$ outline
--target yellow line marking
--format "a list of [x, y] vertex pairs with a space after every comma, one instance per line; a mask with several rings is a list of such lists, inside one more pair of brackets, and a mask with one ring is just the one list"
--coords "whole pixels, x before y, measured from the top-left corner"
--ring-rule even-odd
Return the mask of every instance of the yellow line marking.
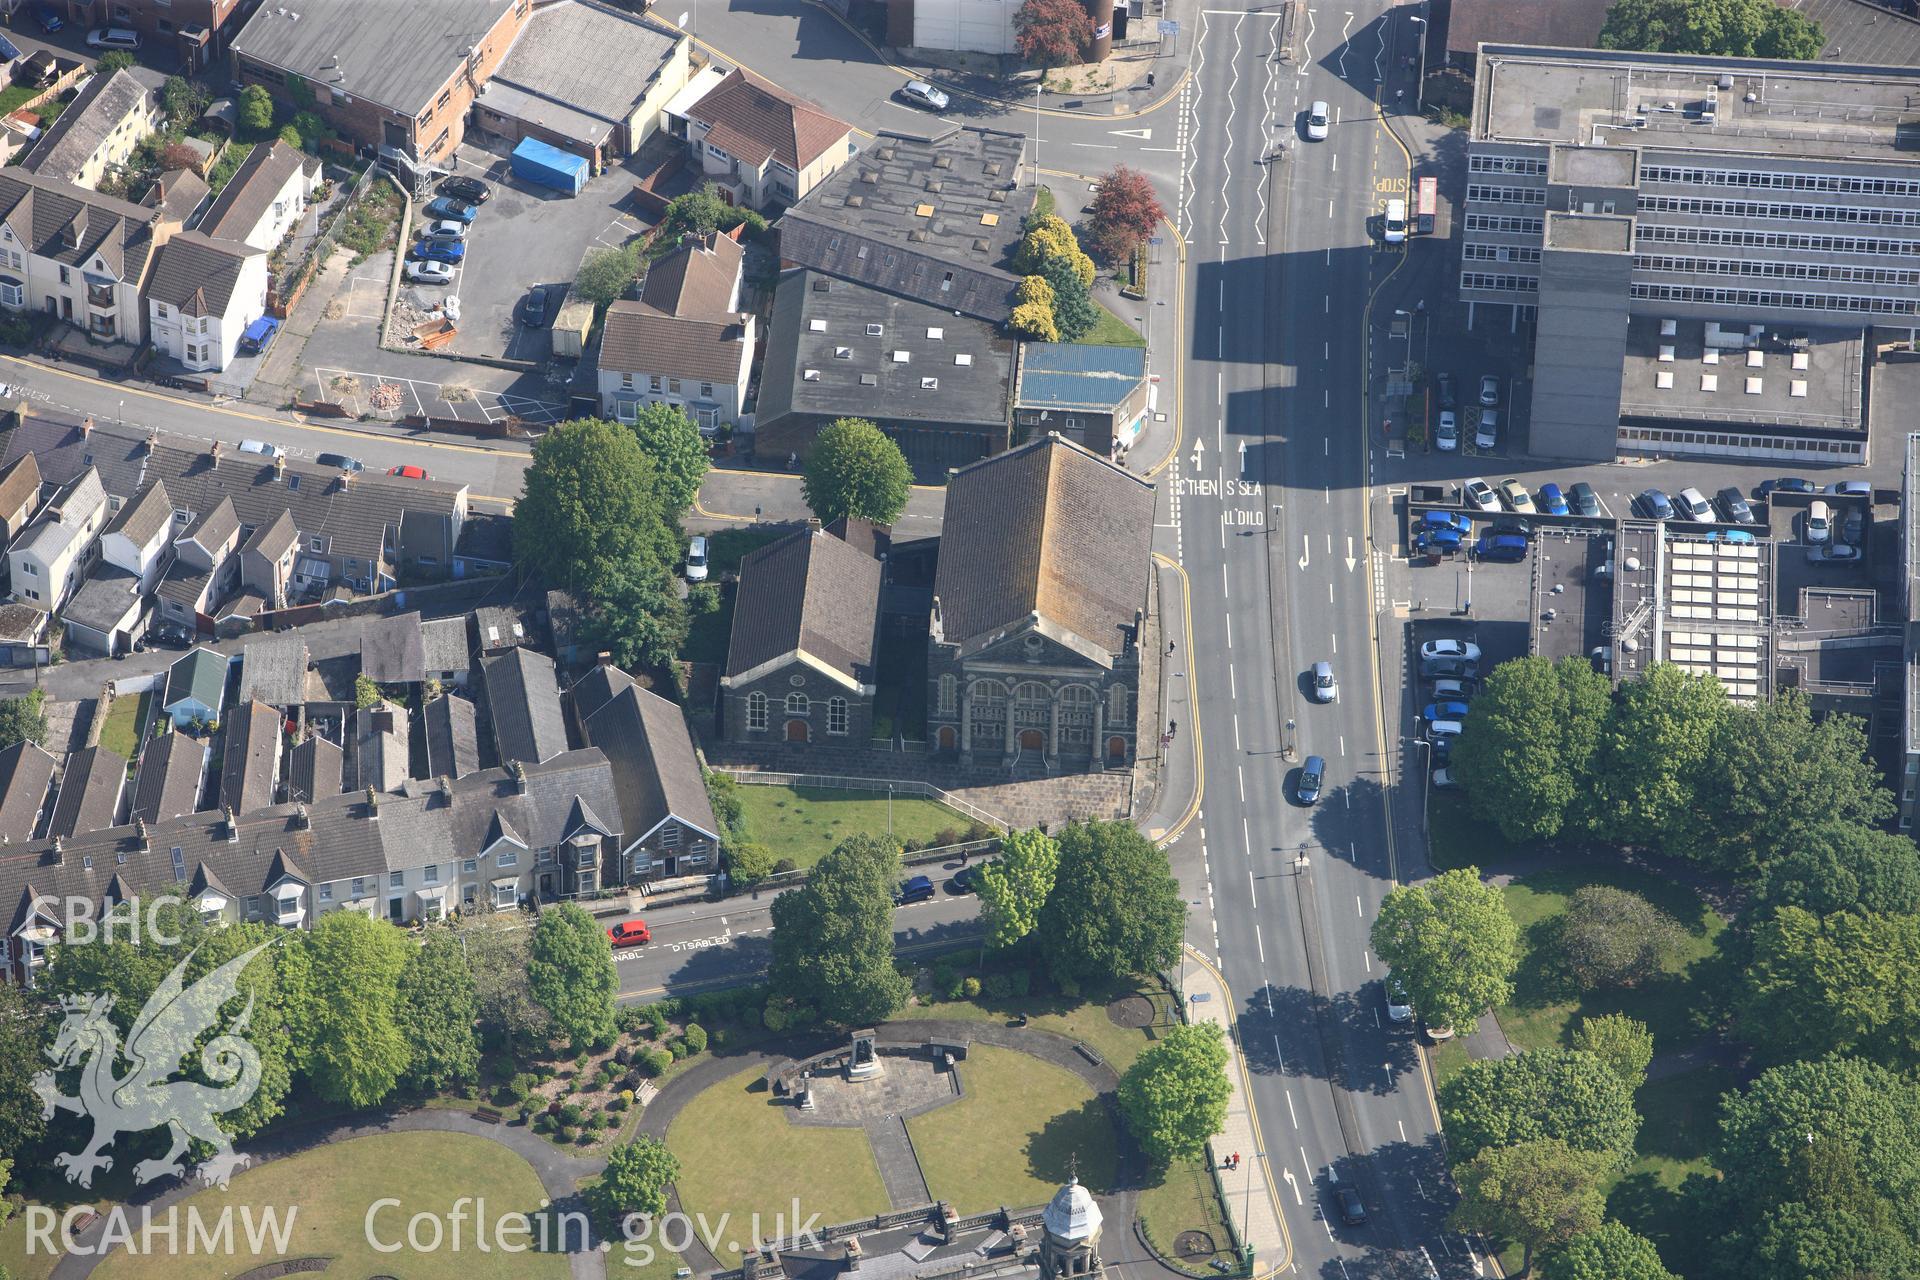
[[1203, 736], [1198, 714], [1197, 673], [1192, 657], [1194, 653], [1191, 614], [1190, 580], [1182, 564], [1156, 551], [1152, 559], [1178, 573], [1181, 585], [1184, 637], [1187, 643], [1189, 701], [1194, 710], [1189, 713], [1196, 776], [1189, 804], [1185, 812], [1158, 842], [1162, 848], [1172, 844], [1195, 817], [1201, 805], [1205, 780]]
[[1174, 340], [1176, 382], [1169, 409], [1174, 431], [1172, 444], [1167, 454], [1143, 475], [1150, 480], [1156, 477], [1178, 456], [1183, 439], [1183, 420], [1180, 408], [1180, 399], [1184, 393], [1186, 377], [1184, 307], [1184, 280], [1188, 246], [1170, 218], [1163, 214], [1163, 223], [1172, 235], [1176, 248], [1176, 324]]

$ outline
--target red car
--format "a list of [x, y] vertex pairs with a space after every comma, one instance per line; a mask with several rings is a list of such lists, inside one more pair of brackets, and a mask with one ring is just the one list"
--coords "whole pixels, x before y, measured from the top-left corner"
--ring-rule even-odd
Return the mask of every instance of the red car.
[[649, 943], [651, 939], [650, 930], [643, 921], [635, 920], [616, 924], [608, 928], [608, 935], [612, 946], [616, 948], [639, 945]]
[[428, 473], [421, 467], [409, 464], [391, 468], [387, 474], [391, 476], [419, 480], [425, 480], [429, 478]]

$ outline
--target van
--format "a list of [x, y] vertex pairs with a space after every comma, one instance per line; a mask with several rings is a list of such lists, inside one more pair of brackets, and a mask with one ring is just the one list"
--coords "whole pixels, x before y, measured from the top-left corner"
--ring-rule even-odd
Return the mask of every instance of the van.
[[1387, 200], [1383, 222], [1383, 240], [1387, 243], [1400, 243], [1405, 241], [1407, 235], [1406, 208], [1404, 199], [1395, 198]]
[[1320, 797], [1325, 775], [1325, 758], [1315, 755], [1309, 755], [1304, 762], [1297, 785], [1296, 794], [1299, 803], [1306, 806], [1314, 805]]
[[685, 577], [688, 582], [704, 582], [708, 576], [708, 539], [703, 536], [694, 536], [690, 541], [687, 555]]

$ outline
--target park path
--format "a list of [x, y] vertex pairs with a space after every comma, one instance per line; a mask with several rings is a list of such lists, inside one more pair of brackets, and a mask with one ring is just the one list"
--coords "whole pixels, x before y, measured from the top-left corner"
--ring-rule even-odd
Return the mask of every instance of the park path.
[[889, 1115], [870, 1120], [862, 1126], [893, 1210], [904, 1210], [931, 1203], [932, 1198], [917, 1158], [903, 1116]]

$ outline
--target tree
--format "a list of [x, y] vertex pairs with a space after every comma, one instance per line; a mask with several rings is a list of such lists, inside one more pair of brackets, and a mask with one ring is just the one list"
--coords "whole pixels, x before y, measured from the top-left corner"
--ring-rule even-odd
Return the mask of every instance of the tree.
[[528, 972], [531, 995], [552, 1017], [555, 1030], [567, 1036], [576, 1052], [611, 1044], [617, 1032], [614, 1014], [614, 995], [619, 987], [609, 939], [596, 920], [577, 904], [565, 903], [542, 914], [529, 942]]
[[693, 505], [709, 467], [707, 447], [694, 420], [678, 407], [670, 404], [658, 403], [640, 406], [631, 427], [644, 453], [653, 463], [667, 518], [677, 521]]
[[405, 1076], [417, 1088], [435, 1091], [478, 1077], [479, 1047], [475, 1026], [478, 1010], [474, 978], [461, 949], [461, 940], [447, 927], [433, 929], [409, 959], [397, 982], [401, 1020], [412, 1050]]
[[727, 869], [734, 883], [744, 886], [754, 885], [771, 875], [777, 862], [777, 858], [772, 849], [763, 843], [752, 841], [743, 841], [727, 846]]
[[1611, 682], [1582, 657], [1556, 662], [1536, 656], [1502, 662], [1491, 671], [1474, 703], [1473, 715], [1452, 756], [1476, 813], [1497, 824], [1508, 841], [1522, 843], [1555, 838], [1571, 822], [1581, 826], [1592, 781], [1591, 771], [1612, 702]]
[[771, 990], [777, 996], [815, 1009], [827, 1022], [843, 1025], [864, 1025], [884, 1020], [904, 1005], [911, 986], [893, 964], [893, 896], [900, 878], [899, 849], [890, 837], [859, 835], [847, 838], [817, 864], [801, 888], [780, 895], [773, 903]]
[[1605, 1153], [1619, 1169], [1632, 1159], [1640, 1120], [1633, 1104], [1633, 1088], [1596, 1055], [1578, 1050], [1530, 1050], [1506, 1058], [1471, 1061], [1445, 1080], [1436, 1091], [1450, 1150], [1457, 1161], [1470, 1161], [1482, 1151], [1535, 1139], [1555, 1138], [1579, 1150]]
[[[1098, 306], [1092, 299], [1087, 283], [1083, 281], [1071, 258], [1055, 257], [1041, 263], [1040, 272], [1054, 290], [1053, 319], [1062, 341], [1073, 342], [1089, 333], [1098, 321]], [[1078, 254], [1079, 259], [1090, 263], [1085, 254]]]
[[745, 839], [744, 809], [739, 796], [739, 784], [728, 775], [707, 770], [702, 777], [714, 815], [721, 828], [720, 834], [724, 840], [733, 841]]
[[132, 69], [137, 63], [130, 51], [115, 49], [101, 55], [97, 63], [97, 72], [102, 75], [110, 75], [119, 71]]
[[690, 630], [689, 611], [677, 593], [671, 559], [663, 560], [655, 553], [612, 558], [600, 565], [585, 590], [589, 603], [582, 629], [582, 641], [592, 649], [607, 652], [616, 664], [625, 667], [640, 665], [662, 667], [674, 662]]
[[201, 172], [202, 154], [184, 143], [168, 143], [161, 151], [161, 167], [164, 171], [191, 170], [197, 173]]
[[274, 104], [268, 91], [262, 85], [250, 84], [241, 89], [238, 99], [238, 114], [240, 128], [257, 139], [273, 131]]
[[1653, 1243], [1620, 1223], [1609, 1220], [1593, 1230], [1582, 1233], [1543, 1258], [1541, 1280], [1678, 1280], [1664, 1266]]
[[1124, 261], [1150, 236], [1166, 215], [1149, 179], [1139, 171], [1121, 164], [1097, 182], [1089, 215], [1092, 243], [1111, 262]]
[[1053, 887], [1039, 916], [1043, 952], [1056, 979], [1090, 981], [1150, 973], [1177, 960], [1185, 924], [1185, 903], [1164, 852], [1127, 821], [1071, 823], [1059, 836], [1059, 861]]
[[1635, 987], [1657, 974], [1684, 943], [1685, 932], [1677, 921], [1637, 894], [1607, 885], [1586, 885], [1575, 891], [1558, 923], [1556, 941], [1560, 956], [1577, 985], [1583, 990]]
[[166, 78], [161, 91], [161, 105], [163, 111], [172, 125], [184, 128], [198, 120], [208, 104], [208, 96], [194, 83], [182, 76], [174, 75]]
[[822, 429], [809, 451], [802, 480], [803, 499], [823, 525], [850, 516], [889, 526], [904, 509], [911, 492], [912, 473], [899, 447], [872, 422], [861, 418], [840, 418]]
[[1045, 307], [1050, 316], [1055, 297], [1053, 288], [1043, 275], [1026, 275], [1016, 289], [1016, 304], [1037, 304]]
[[1222, 1130], [1231, 1089], [1226, 1073], [1228, 1055], [1222, 1026], [1212, 1021], [1178, 1025], [1142, 1053], [1121, 1079], [1117, 1096], [1128, 1127], [1149, 1159], [1163, 1168], [1172, 1159], [1199, 1157], [1209, 1140]]
[[1054, 214], [1038, 214], [1029, 217], [1023, 227], [1023, 235], [1014, 252], [1015, 270], [1022, 275], [1044, 274], [1043, 269], [1049, 262], [1064, 261], [1069, 265], [1082, 286], [1091, 287], [1097, 273], [1090, 258], [1082, 251], [1070, 226], [1064, 219]]
[[355, 676], [354, 687], [356, 709], [367, 710], [376, 707], [383, 701], [383, 697], [376, 683], [363, 673]]
[[1606, 1208], [1601, 1186], [1611, 1171], [1607, 1156], [1575, 1148], [1557, 1139], [1541, 1138], [1481, 1151], [1454, 1172], [1460, 1195], [1449, 1222], [1456, 1231], [1486, 1233], [1519, 1242], [1523, 1248], [1522, 1274], [1530, 1270], [1535, 1250], [1567, 1241], [1600, 1225]]
[[996, 860], [983, 864], [974, 872], [982, 919], [986, 925], [986, 946], [993, 949], [1009, 948], [1033, 932], [1054, 886], [1060, 855], [1059, 844], [1038, 827], [1009, 833]]
[[1636, 1090], [1644, 1081], [1653, 1056], [1654, 1040], [1643, 1022], [1619, 1013], [1583, 1018], [1571, 1037], [1571, 1047], [1595, 1055], [1632, 1089]]
[[[1036, 301], [1016, 304], [1008, 322], [1014, 335], [1029, 341], [1056, 342], [1060, 340], [1059, 331], [1055, 323], [1050, 302], [1044, 304]], [[1035, 279], [1045, 283], [1041, 277], [1031, 277]], [[1047, 297], [1051, 298], [1051, 290], [1049, 286]]]
[[1682, 843], [1681, 828], [1696, 821], [1694, 787], [1713, 744], [1716, 727], [1728, 704], [1724, 686], [1713, 677], [1689, 674], [1670, 663], [1655, 663], [1643, 677], [1622, 685], [1618, 702], [1602, 738], [1597, 778], [1600, 795], [1599, 833], [1615, 843], [1666, 849], [1670, 843]]
[[581, 262], [573, 283], [573, 293], [603, 309], [624, 297], [639, 275], [642, 259], [636, 244], [617, 248], [601, 248], [590, 251]]
[[658, 1139], [641, 1135], [632, 1142], [618, 1145], [609, 1153], [603, 1174], [583, 1192], [590, 1211], [610, 1234], [619, 1234], [621, 1226], [629, 1215], [651, 1218], [663, 1213], [666, 1207], [666, 1189], [679, 1175], [680, 1165], [676, 1156]]
[[1915, 990], [1911, 975], [1920, 971], [1920, 917], [1838, 913], [1822, 918], [1795, 907], [1784, 907], [1755, 927], [1740, 1022], [1764, 1058], [1779, 1060], [1836, 1052], [1863, 1056], [1900, 1070], [1920, 1065], [1920, 991]]
[[1027, 63], [1040, 68], [1053, 68], [1077, 62], [1093, 39], [1091, 20], [1085, 8], [1075, 0], [1025, 0], [1014, 16], [1014, 36], [1016, 48]]
[[1817, 59], [1826, 39], [1820, 28], [1799, 12], [1781, 7], [1772, 0], [1617, 0], [1609, 9], [1598, 42], [1605, 49], [1802, 60]]
[[723, 200], [715, 183], [706, 182], [699, 189], [679, 195], [669, 202], [662, 217], [656, 243], [670, 248], [677, 245], [689, 234], [703, 236], [716, 231], [729, 231], [743, 223], [747, 223], [749, 233], [755, 234], [765, 229], [765, 220], [753, 211]]
[[1372, 947], [1406, 988], [1413, 1003], [1430, 1028], [1468, 1030], [1486, 1009], [1506, 1001], [1512, 993], [1511, 979], [1518, 962], [1518, 930], [1497, 887], [1481, 884], [1477, 867], [1448, 871], [1420, 886], [1397, 886], [1383, 901], [1371, 931]]
[[[20, 988], [9, 983], [0, 983], [0, 1161], [20, 1154], [37, 1142], [46, 1129], [39, 1098], [32, 1088], [32, 1076], [48, 1065], [41, 1052], [52, 1036], [44, 1006], [31, 1002]], [[55, 955], [67, 948], [55, 948]]]
[[528, 974], [529, 933], [516, 921], [504, 915], [467, 916], [455, 923], [474, 982], [477, 1014], [483, 1034], [513, 1051], [517, 1046], [543, 1045], [552, 1033], [552, 1018], [533, 997]]
[[43, 747], [48, 737], [48, 723], [45, 711], [45, 691], [37, 687], [23, 696], [0, 699], [0, 750], [28, 740]]
[[1754, 896], [1755, 913], [1761, 917], [1780, 906], [1797, 906], [1822, 917], [1842, 910], [1891, 915], [1920, 914], [1920, 848], [1906, 835], [1843, 822], [1828, 822], [1807, 832], [1801, 845], [1762, 865]]
[[283, 964], [295, 1061], [320, 1097], [356, 1108], [374, 1106], [391, 1092], [412, 1059], [412, 1048], [400, 1023], [399, 978], [415, 950], [404, 933], [390, 924], [353, 910], [324, 913], [287, 947]]
[[1748, 706], [1728, 706], [1715, 725], [1711, 745], [1695, 788], [1696, 818], [1681, 825], [1676, 851], [1735, 873], [1748, 873], [1769, 861], [1803, 847], [1812, 829], [1836, 821], [1867, 827], [1892, 817], [1894, 804], [1869, 756], [1862, 720], [1842, 713], [1814, 718], [1810, 699], [1798, 690]]

